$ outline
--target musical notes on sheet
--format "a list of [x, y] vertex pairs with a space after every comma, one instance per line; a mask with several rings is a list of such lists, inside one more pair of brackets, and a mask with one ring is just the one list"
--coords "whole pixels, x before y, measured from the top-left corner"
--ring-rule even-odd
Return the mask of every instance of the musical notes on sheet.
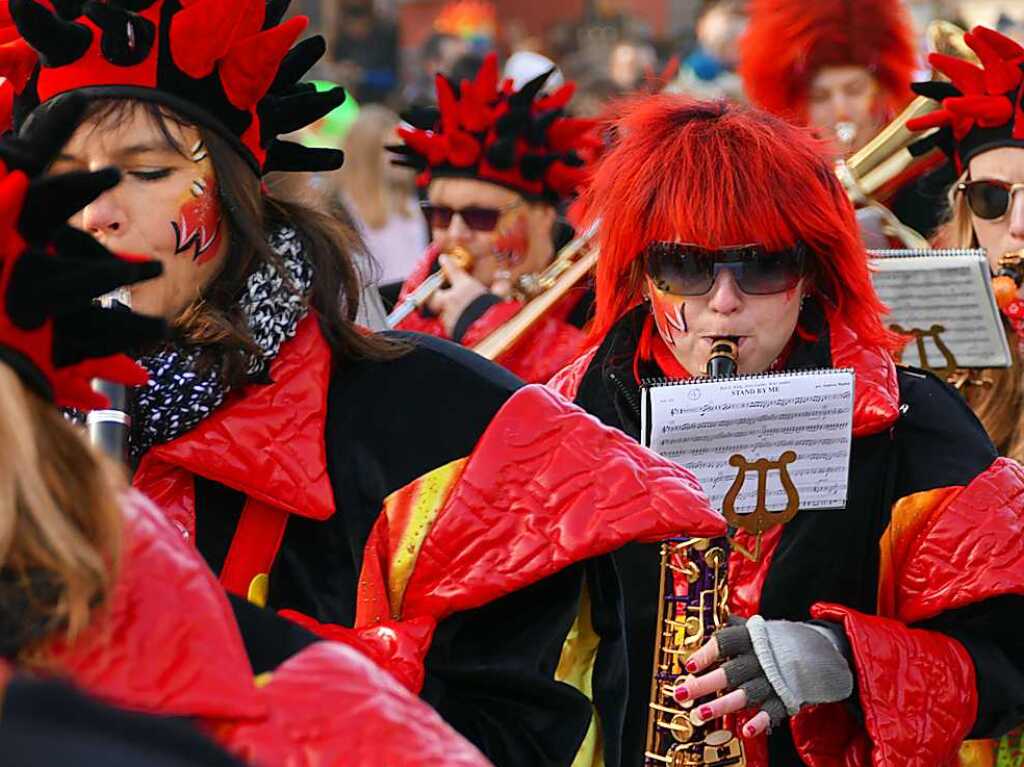
[[[1007, 367], [1011, 361], [1005, 333], [992, 291], [988, 264], [982, 251], [961, 251], [946, 254], [942, 251], [894, 251], [910, 255], [873, 259], [873, 285], [890, 310], [885, 322], [926, 337], [909, 343], [903, 351], [902, 363], [944, 371], [951, 353], [960, 368]], [[928, 332], [935, 326], [942, 326], [941, 339], [930, 337]]]
[[[807, 371], [711, 381], [661, 382], [643, 388], [642, 429], [647, 447], [694, 472], [715, 507], [721, 509], [723, 500], [738, 472], [729, 457], [740, 452], [748, 461], [764, 458], [775, 462], [787, 451], [794, 451], [797, 457], [787, 469], [799, 493], [801, 509], [832, 509], [845, 507], [852, 428], [853, 372], [848, 370]], [[788, 498], [776, 471], [767, 479], [767, 509], [778, 512], [786, 507]], [[746, 482], [734, 503], [737, 514], [750, 514], [756, 506], [757, 481]]]

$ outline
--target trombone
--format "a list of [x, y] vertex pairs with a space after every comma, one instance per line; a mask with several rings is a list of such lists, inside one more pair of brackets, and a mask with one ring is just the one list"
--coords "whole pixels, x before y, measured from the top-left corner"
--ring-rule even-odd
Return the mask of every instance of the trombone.
[[521, 310], [510, 319], [473, 347], [473, 351], [490, 360], [494, 360], [510, 348], [548, 311], [570, 290], [585, 278], [597, 263], [598, 249], [592, 245], [599, 228], [599, 222], [595, 222], [582, 234], [575, 238], [561, 249], [552, 262], [531, 284], [531, 295]]

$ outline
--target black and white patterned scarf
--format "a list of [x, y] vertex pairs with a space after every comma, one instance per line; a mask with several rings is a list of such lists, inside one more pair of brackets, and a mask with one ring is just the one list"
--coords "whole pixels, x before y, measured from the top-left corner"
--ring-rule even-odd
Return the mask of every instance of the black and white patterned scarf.
[[[200, 370], [198, 349], [170, 347], [137, 360], [149, 372], [150, 384], [134, 391], [130, 445], [132, 457], [137, 458], [153, 446], [171, 441], [197, 426], [224, 402], [229, 390], [222, 379], [222, 367], [215, 364]], [[265, 263], [248, 278], [239, 304], [259, 353], [248, 355], [246, 372], [250, 378], [260, 379], [265, 376], [283, 343], [294, 336], [299, 322], [308, 311], [308, 299], [313, 277], [313, 270], [300, 235], [294, 229], [283, 227], [271, 234], [268, 243], [286, 267], [283, 275], [273, 264]]]

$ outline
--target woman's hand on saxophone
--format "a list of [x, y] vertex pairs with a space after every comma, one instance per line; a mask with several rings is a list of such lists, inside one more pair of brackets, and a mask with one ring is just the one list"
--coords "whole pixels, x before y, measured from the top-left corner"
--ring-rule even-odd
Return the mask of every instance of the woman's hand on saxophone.
[[852, 693], [853, 677], [845, 655], [846, 639], [840, 626], [825, 622], [766, 621], [758, 615], [745, 622], [737, 620], [719, 632], [687, 659], [686, 668], [690, 675], [676, 690], [675, 695], [678, 701], [697, 700], [714, 695], [720, 695], [695, 707], [701, 723], [755, 707], [758, 711], [742, 728], [743, 737], [752, 737], [768, 731], [799, 711], [805, 705], [846, 700]]

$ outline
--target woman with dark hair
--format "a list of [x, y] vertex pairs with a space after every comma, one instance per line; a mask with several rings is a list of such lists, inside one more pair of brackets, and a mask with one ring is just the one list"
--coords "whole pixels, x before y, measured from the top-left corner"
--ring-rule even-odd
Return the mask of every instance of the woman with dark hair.
[[[353, 324], [358, 285], [347, 252], [352, 235], [331, 218], [274, 198], [260, 187], [263, 172], [337, 168], [338, 152], [306, 149], [277, 139], [338, 105], [341, 91], [316, 92], [298, 81], [325, 50], [319, 37], [293, 45], [304, 19], [281, 20], [287, 3], [258, 0], [123, 0], [101, 4], [61, 2], [58, 14], [33, 0], [11, 0], [6, 40], [21, 36], [2, 68], [22, 133], [73, 92], [89, 98], [90, 106], [51, 168], [77, 172], [114, 164], [126, 180], [85, 207], [73, 223], [109, 247], [158, 259], [165, 274], [131, 289], [134, 309], [166, 319], [171, 340], [142, 350], [138, 358], [151, 380], [132, 395], [134, 485], [150, 495], [196, 547], [231, 594], [284, 613], [317, 633], [356, 643], [433, 706], [498, 764], [570, 764], [583, 747], [600, 759], [600, 727], [617, 743], [617, 715], [593, 716], [593, 703], [614, 702], [617, 639], [613, 593], [591, 559], [630, 541], [681, 529], [718, 529], [720, 523], [688, 472], [661, 461], [538, 386], [522, 388], [514, 377], [449, 344], [419, 336], [372, 336]], [[239, 610], [251, 654], [274, 655], [257, 617]]]
[[[803, 511], [760, 538], [737, 529], [728, 569], [728, 607], [747, 623], [726, 628], [686, 660], [688, 675], [676, 681], [675, 698], [692, 709], [690, 722], [701, 725], [738, 712], [734, 733], [744, 738], [748, 765], [943, 765], [954, 759], [962, 739], [1003, 733], [1024, 716], [1024, 651], [1016, 619], [1024, 605], [1024, 469], [998, 454], [958, 394], [928, 373], [894, 366], [890, 354], [899, 341], [885, 328], [850, 204], [821, 146], [809, 133], [762, 112], [730, 104], [659, 95], [629, 104], [617, 126], [620, 140], [603, 161], [581, 204], [584, 224], [601, 219], [593, 348], [553, 380], [553, 386], [607, 423], [639, 439], [639, 387], [644, 379], [703, 377], [713, 343], [724, 337], [736, 342], [739, 374], [849, 367], [856, 373], [847, 502], [841, 511]], [[641, 764], [657, 617], [659, 558], [653, 547], [633, 544], [614, 554], [623, 581], [631, 678], [623, 748], [626, 763]]]
[[[91, 303], [101, 293], [159, 275], [161, 264], [145, 257], [115, 255], [65, 223], [68, 216], [119, 182], [117, 170], [41, 176], [51, 152], [63, 144], [80, 118], [85, 103], [73, 98], [55, 106], [45, 123], [35, 122], [30, 142], [5, 139], [0, 145], [0, 288], [0, 698], [3, 703], [0, 736], [5, 763], [44, 765], [71, 758], [74, 764], [183, 764], [224, 766], [238, 764], [209, 739], [251, 764], [381, 764], [395, 761], [482, 767], [484, 758], [402, 685], [351, 648], [317, 641], [257, 681], [222, 589], [198, 555], [148, 500], [128, 487], [121, 469], [93, 449], [54, 405], [102, 409], [108, 403], [89, 387], [93, 375], [131, 386], [146, 382], [146, 372], [122, 352], [163, 336], [163, 321]], [[62, 679], [107, 705], [102, 706], [41, 678]], [[331, 699], [333, 706], [325, 715], [319, 696]]]

